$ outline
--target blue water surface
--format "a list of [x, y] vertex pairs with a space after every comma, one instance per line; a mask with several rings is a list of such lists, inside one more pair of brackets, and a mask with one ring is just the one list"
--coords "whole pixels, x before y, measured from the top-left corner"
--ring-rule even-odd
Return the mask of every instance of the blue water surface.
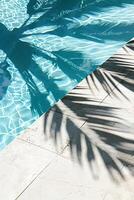
[[0, 149], [3, 148], [42, 114], [47, 111], [51, 107], [68, 92], [73, 88], [84, 78], [93, 71], [105, 61], [125, 43], [134, 36], [134, 1], [130, 0], [55, 0], [1, 0], [0, 3]]

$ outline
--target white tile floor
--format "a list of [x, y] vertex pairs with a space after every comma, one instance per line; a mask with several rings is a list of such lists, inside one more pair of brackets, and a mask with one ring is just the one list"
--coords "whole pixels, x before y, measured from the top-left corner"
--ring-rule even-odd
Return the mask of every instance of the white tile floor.
[[[123, 77], [131, 86], [131, 90], [125, 86], [123, 80], [118, 81], [113, 80], [114, 84], [111, 82], [109, 83], [110, 91], [103, 82], [96, 78], [96, 71], [93, 75], [95, 83], [93, 85], [93, 79], [89, 75], [87, 84], [86, 79], [82, 81], [76, 89], [75, 89], [61, 101], [49, 112], [36, 121], [28, 130], [9, 145], [4, 150], [0, 152], [0, 199], [3, 200], [80, 200], [87, 200], [91, 199], [98, 200], [134, 200], [134, 132], [134, 79], [122, 72]], [[116, 56], [116, 59], [119, 60], [119, 55], [121, 54], [131, 60], [131, 67], [134, 67], [134, 53], [122, 49]], [[107, 69], [107, 77], [112, 74], [121, 75], [120, 73], [110, 71], [111, 67], [115, 65], [115, 59]], [[120, 67], [120, 64], [116, 63], [117, 67]], [[125, 66], [129, 68], [130, 63]], [[97, 71], [103, 71], [103, 68]]]

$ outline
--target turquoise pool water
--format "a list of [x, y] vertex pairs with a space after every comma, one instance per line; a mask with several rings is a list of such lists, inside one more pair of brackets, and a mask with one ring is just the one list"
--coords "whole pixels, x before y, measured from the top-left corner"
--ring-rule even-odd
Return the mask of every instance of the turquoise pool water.
[[27, 0], [0, 0], [0, 7], [1, 10], [0, 15], [0, 149], [4, 148], [11, 141], [41, 115], [51, 107], [68, 92], [73, 88], [84, 78], [93, 71], [105, 61], [125, 43], [134, 36], [134, 1], [126, 0], [73, 0], [75, 1], [67, 0], [35, 0], [31, 1]]

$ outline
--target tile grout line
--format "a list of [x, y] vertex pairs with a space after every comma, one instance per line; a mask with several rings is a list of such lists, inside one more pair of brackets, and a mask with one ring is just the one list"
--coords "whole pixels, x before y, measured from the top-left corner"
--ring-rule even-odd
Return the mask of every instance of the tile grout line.
[[24, 142], [34, 146], [35, 147], [36, 147], [42, 150], [47, 151], [50, 153], [55, 154], [57, 156], [61, 158], [63, 158], [62, 154], [66, 148], [69, 144], [69, 143], [68, 141], [60, 152], [56, 152], [48, 149], [35, 144], [26, 140], [18, 138], [16, 138], [16, 139]]
[[[106, 95], [99, 104], [101, 105], [107, 98], [108, 97], [109, 97], [111, 93], [110, 93]], [[113, 88], [112, 92], [114, 90]]]
[[[67, 143], [60, 154], [62, 158], [62, 155], [66, 149], [70, 144], [69, 145], [69, 140]], [[86, 123], [86, 121], [83, 121], [83, 124], [78, 128], [81, 129]]]
[[[104, 97], [100, 103], [100, 104], [104, 102], [106, 100], [104, 99], [108, 99], [106, 98], [111, 95], [114, 90], [116, 89], [115, 86], [114, 87], [111, 92]], [[116, 86], [117, 87], [124, 81], [119, 81]], [[127, 76], [130, 72], [129, 72], [125, 75]]]
[[59, 154], [55, 152], [44, 147], [42, 147], [39, 145], [35, 144], [31, 142], [20, 138], [16, 138], [17, 140], [22, 141], [33, 146], [45, 151], [47, 151], [54, 154], [59, 155]]
[[36, 176], [32, 181], [31, 179], [31, 182], [26, 186], [27, 187], [23, 189], [23, 191], [13, 200], [18, 200], [21, 195], [29, 188], [40, 175], [50, 166], [52, 162], [55, 162], [53, 161], [57, 159], [55, 158], [54, 158], [47, 164], [48, 165], [44, 167]]
[[[107, 94], [99, 103], [100, 106], [104, 101], [110, 94]], [[81, 124], [80, 129], [87, 123], [87, 118], [82, 125]]]

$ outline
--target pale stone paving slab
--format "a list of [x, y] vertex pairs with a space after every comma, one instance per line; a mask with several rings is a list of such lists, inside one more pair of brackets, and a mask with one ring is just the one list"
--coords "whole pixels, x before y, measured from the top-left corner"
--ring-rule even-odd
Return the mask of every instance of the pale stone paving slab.
[[64, 200], [62, 199], [69, 200], [75, 199], [84, 200], [94, 199], [99, 200], [103, 200], [104, 195], [103, 190], [100, 189], [93, 186], [91, 180], [90, 182], [91, 177], [89, 173], [87, 176], [87, 171], [83, 171], [81, 167], [77, 164], [75, 164], [72, 162], [62, 158], [57, 158], [57, 160], [51, 164], [51, 166], [35, 180], [33, 184], [19, 197], [16, 199], [21, 200], [26, 200], [30, 199], [35, 200], [45, 200], [43, 199], [51, 200], [55, 199], [56, 200]]
[[[92, 186], [94, 188], [102, 190], [105, 194], [106, 200], [108, 194], [112, 200], [117, 200], [115, 199], [124, 200], [132, 200], [134, 196], [134, 192], [133, 188], [134, 182], [134, 178], [132, 173], [134, 172], [134, 158], [131, 154], [127, 153], [127, 150], [133, 150], [133, 143], [129, 144], [129, 142], [125, 140], [126, 141], [121, 140], [119, 144], [118, 139], [119, 138], [115, 138], [115, 139], [119, 147], [114, 146], [115, 141], [109, 138], [113, 146], [105, 142], [106, 138], [101, 139], [97, 133], [89, 128], [89, 127], [86, 123], [81, 129], [81, 131], [77, 131], [72, 139], [71, 144], [63, 152], [62, 156], [68, 160], [72, 160], [75, 163], [79, 163], [83, 171], [83, 177], [86, 173], [90, 178], [90, 183]], [[127, 162], [131, 164], [130, 166], [123, 164]], [[124, 151], [121, 151], [120, 148], [124, 149]], [[125, 162], [121, 162], [122, 159]]]
[[125, 190], [121, 192], [124, 192], [121, 194], [118, 192], [116, 195], [114, 191], [112, 191], [107, 194], [106, 195], [104, 199], [102, 200], [122, 200], [124, 197], [124, 200], [133, 200], [134, 198], [134, 193], [133, 192], [129, 192], [129, 193]]
[[69, 138], [70, 136], [68, 130], [68, 126], [70, 129], [72, 134], [75, 130], [75, 128], [77, 125], [79, 129], [82, 125], [83, 125], [84, 121], [79, 119], [72, 118], [63, 114], [58, 113], [53, 111], [49, 111], [48, 113], [44, 115], [40, 118], [23, 134], [18, 137], [18, 139], [20, 139], [36, 145], [42, 148], [47, 149], [56, 153], [60, 154], [64, 149], [68, 143]]
[[36, 147], [35, 146], [25, 142], [17, 139], [10, 144], [9, 144], [7, 148], [2, 151], [1, 150], [0, 157], [0, 198], [2, 200], [14, 200], [38, 175], [39, 173], [49, 165], [56, 156], [56, 155], [49, 152]]

